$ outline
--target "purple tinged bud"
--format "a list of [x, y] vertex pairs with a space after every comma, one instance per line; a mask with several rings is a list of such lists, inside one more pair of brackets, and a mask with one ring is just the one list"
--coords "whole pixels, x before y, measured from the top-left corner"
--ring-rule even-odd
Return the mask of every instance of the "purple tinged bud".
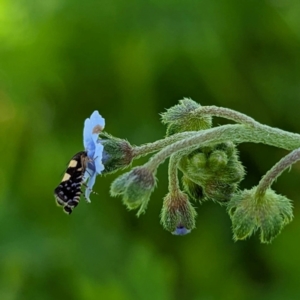
[[185, 235], [191, 232], [191, 230], [186, 228], [187, 227], [182, 226], [178, 226], [175, 231], [172, 232], [173, 235]]
[[163, 207], [161, 213], [161, 222], [164, 228], [170, 232], [175, 235], [184, 235], [190, 232], [195, 226], [195, 218], [197, 214], [195, 210], [189, 201], [187, 195], [180, 191], [175, 192], [167, 194], [164, 200]]

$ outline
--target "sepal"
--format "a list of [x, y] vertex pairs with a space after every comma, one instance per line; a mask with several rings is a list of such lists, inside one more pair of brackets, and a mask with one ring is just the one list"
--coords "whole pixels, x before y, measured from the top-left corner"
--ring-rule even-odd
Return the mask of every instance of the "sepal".
[[123, 196], [123, 202], [129, 210], [140, 208], [138, 211], [137, 215], [144, 213], [147, 207], [150, 197], [150, 196], [154, 189], [156, 184], [156, 179], [154, 174], [149, 170], [145, 167], [136, 167], [130, 171], [118, 177], [111, 185], [110, 192], [112, 196]]
[[99, 134], [99, 138], [104, 148], [103, 153], [102, 162], [104, 166], [103, 174], [107, 174], [112, 173], [118, 170], [129, 166], [133, 159], [133, 148], [129, 142], [123, 139], [117, 138], [107, 133], [103, 132]]
[[185, 98], [182, 100], [180, 100], [178, 104], [170, 108], [165, 112], [161, 114], [163, 124], [167, 124], [167, 131], [166, 135], [169, 136], [176, 133], [187, 131], [196, 131], [211, 128], [212, 124], [212, 119], [210, 116], [206, 116], [200, 117], [194, 114], [194, 111], [202, 106], [191, 99]]
[[234, 196], [228, 204], [227, 209], [232, 221], [233, 236], [234, 240], [243, 240], [249, 237], [258, 230], [260, 231], [260, 241], [263, 243], [269, 243], [281, 232], [282, 228], [290, 222], [293, 218], [293, 208], [290, 200], [283, 196], [275, 193], [272, 189], [268, 189], [264, 195], [258, 196], [256, 192], [256, 186], [250, 190], [245, 190], [241, 191]]
[[183, 187], [185, 191], [186, 191], [188, 195], [192, 200], [201, 202], [205, 200], [204, 191], [203, 193], [203, 188], [189, 179], [187, 176], [183, 175], [181, 180], [182, 180]]

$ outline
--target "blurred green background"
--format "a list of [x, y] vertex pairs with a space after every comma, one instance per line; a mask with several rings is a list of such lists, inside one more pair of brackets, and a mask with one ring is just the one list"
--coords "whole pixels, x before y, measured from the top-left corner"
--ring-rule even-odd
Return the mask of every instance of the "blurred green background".
[[[163, 198], [167, 192], [167, 164], [163, 165], [158, 172], [158, 186], [153, 195], [146, 214], [137, 219], [134, 212], [128, 212], [120, 200], [109, 197], [109, 185], [118, 174], [98, 178], [91, 205], [82, 201], [71, 216], [67, 216], [55, 205], [53, 191], [60, 181], [65, 168], [71, 156], [82, 149], [82, 132], [84, 119], [97, 109], [106, 118], [106, 131], [137, 145], [163, 138], [165, 130], [158, 115], [184, 97], [190, 97], [201, 104], [224, 106], [243, 112], [266, 124], [291, 131], [300, 132], [300, 0], [234, 0], [186, 1], [162, 0], [84, 0], [0, 0], [0, 242], [0, 300], [25, 299], [107, 299], [111, 300], [150, 299], [166, 300], [173, 299], [211, 300], [222, 299], [300, 299], [300, 206], [299, 165], [282, 175], [275, 185], [277, 191], [295, 201], [295, 219], [271, 245], [261, 245], [256, 236], [247, 241], [234, 243], [231, 234], [231, 224], [224, 208], [209, 202], [198, 206], [197, 229], [185, 237], [173, 236], [162, 228], [158, 221]], [[256, 184], [264, 173], [287, 152], [264, 145], [243, 144], [239, 148], [248, 174], [241, 188], [249, 188]], [[226, 123], [221, 119], [215, 119], [215, 125]]]

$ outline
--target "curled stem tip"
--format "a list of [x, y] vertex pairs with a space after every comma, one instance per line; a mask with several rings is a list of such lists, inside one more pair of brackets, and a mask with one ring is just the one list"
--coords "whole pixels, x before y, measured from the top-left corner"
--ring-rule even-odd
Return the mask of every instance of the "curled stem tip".
[[206, 115], [213, 116], [222, 117], [242, 124], [249, 125], [254, 127], [260, 125], [260, 123], [256, 121], [252, 118], [246, 115], [231, 109], [221, 107], [213, 106], [201, 106], [203, 107], [199, 107], [196, 111], [195, 114], [199, 114], [199, 116], [208, 116]]
[[257, 199], [258, 199], [266, 193], [266, 192], [271, 186], [276, 179], [288, 168], [295, 163], [300, 160], [300, 148], [294, 150], [284, 157], [269, 170], [263, 177], [260, 181], [257, 187], [255, 195]]

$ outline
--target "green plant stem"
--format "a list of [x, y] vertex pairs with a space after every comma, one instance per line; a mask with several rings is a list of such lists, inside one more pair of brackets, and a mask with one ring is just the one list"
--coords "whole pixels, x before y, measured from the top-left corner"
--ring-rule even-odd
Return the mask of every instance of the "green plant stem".
[[199, 146], [203, 147], [212, 144], [216, 144], [228, 141], [231, 141], [238, 144], [245, 142], [261, 143], [289, 150], [293, 150], [300, 147], [300, 135], [264, 125], [258, 124], [254, 127], [236, 124], [234, 125], [225, 125], [205, 130], [196, 133], [189, 132], [193, 135], [189, 137], [176, 142], [166, 147], [154, 155], [152, 157], [147, 163], [147, 167], [153, 171], [171, 155], [179, 151], [189, 148], [191, 151]]
[[180, 155], [174, 154], [172, 155], [171, 156], [169, 161], [168, 172], [168, 177], [169, 185], [168, 187], [170, 194], [174, 195], [178, 194], [179, 189], [180, 191], [178, 176], [178, 167], [177, 169], [179, 156]]
[[295, 150], [294, 150], [284, 157], [267, 172], [260, 181], [257, 187], [255, 195], [257, 199], [261, 198], [271, 186], [276, 179], [288, 168], [293, 164], [300, 160], [300, 148], [299, 148]]
[[[264, 126], [250, 117], [246, 115], [236, 111], [226, 108], [219, 107], [215, 106], [201, 106], [192, 113], [200, 118], [207, 115], [212, 116], [222, 117], [242, 124], [248, 125], [252, 127], [260, 127]], [[134, 146], [133, 153], [134, 159], [137, 159], [141, 157], [157, 151], [178, 141], [195, 135], [198, 131], [189, 131], [191, 132], [186, 132], [175, 134], [169, 137], [157, 141], [152, 143], [148, 143], [140, 146]]]
[[236, 111], [226, 108], [214, 106], [201, 106], [201, 107], [195, 110], [194, 115], [199, 115], [199, 119], [200, 118], [204, 116], [213, 116], [222, 117], [236, 122], [239, 123], [256, 127], [261, 125], [260, 123], [256, 121], [252, 118], [246, 115]]
[[178, 141], [192, 136], [198, 132], [199, 131], [190, 131], [188, 132], [184, 132], [176, 134], [173, 135], [163, 139], [156, 141], [152, 143], [148, 143], [140, 146], [134, 146], [132, 152], [133, 150], [133, 155], [134, 159], [138, 159], [139, 158], [147, 155], [151, 153], [159, 151], [159, 150], [168, 146]]

